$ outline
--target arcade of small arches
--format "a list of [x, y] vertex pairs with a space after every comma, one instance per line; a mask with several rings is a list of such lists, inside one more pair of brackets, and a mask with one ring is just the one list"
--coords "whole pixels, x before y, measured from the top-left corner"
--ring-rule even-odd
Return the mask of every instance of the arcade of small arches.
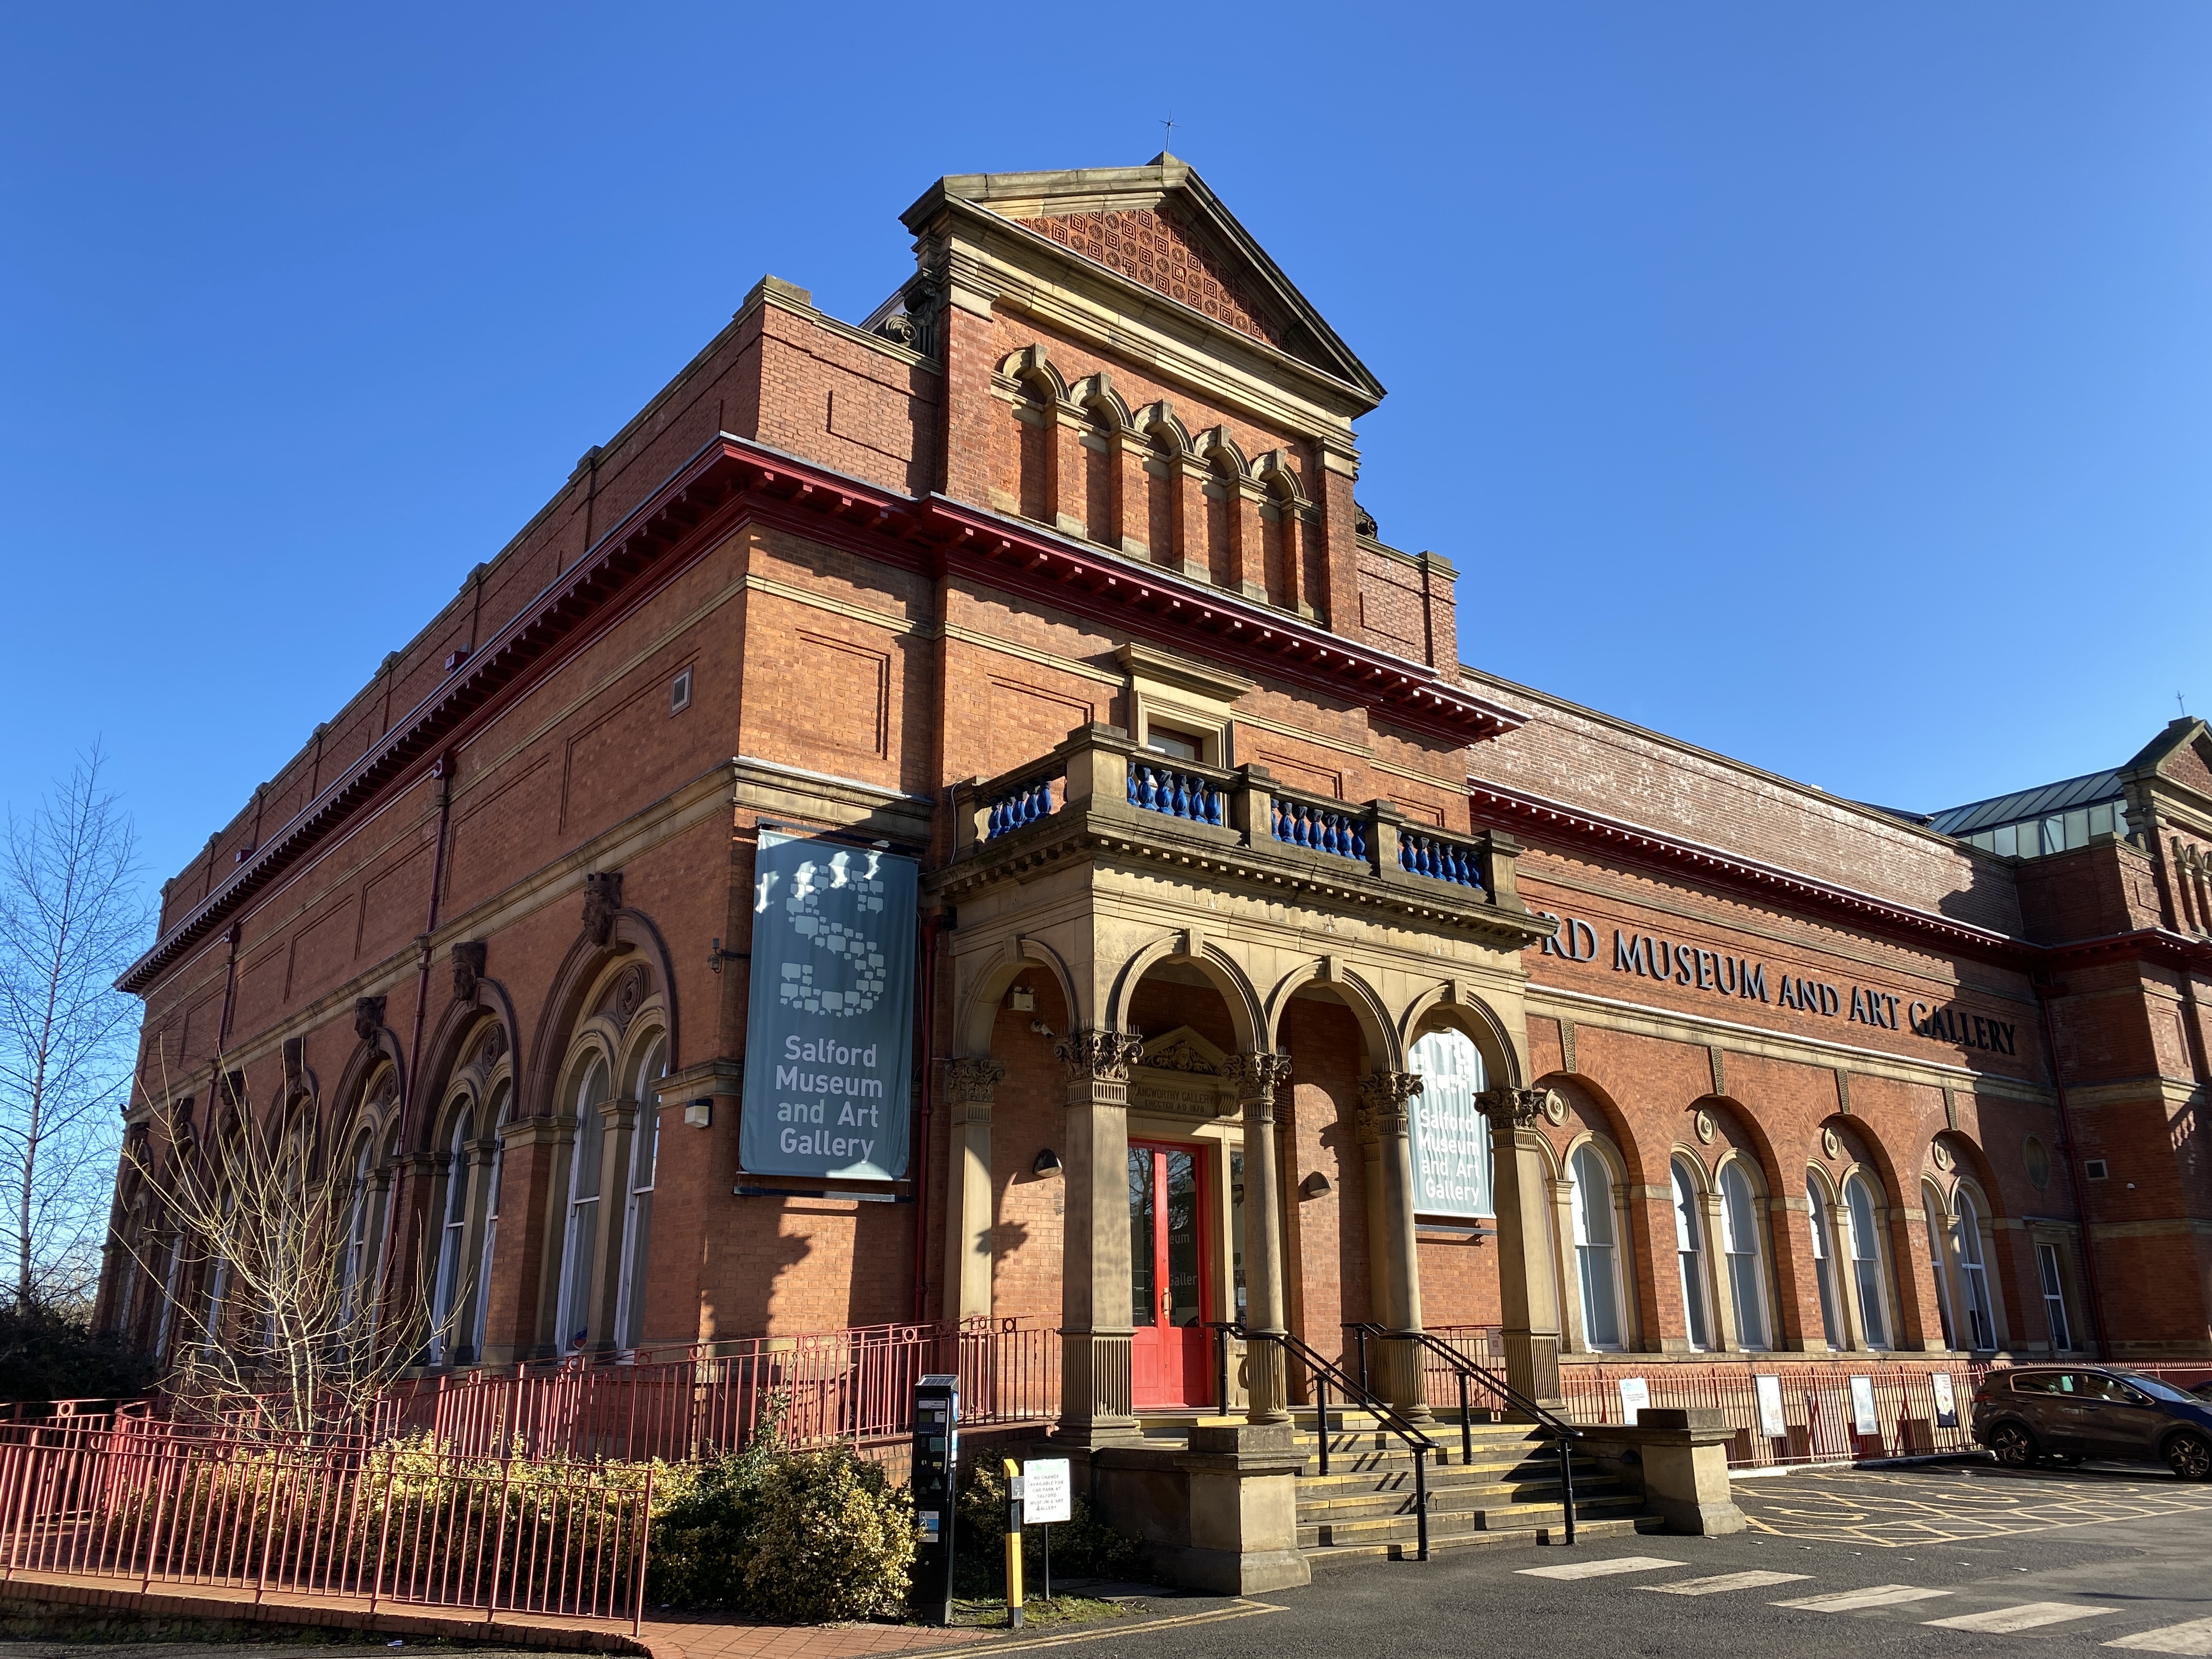
[[1104, 371], [1068, 382], [1040, 344], [1007, 355], [994, 376], [994, 392], [1012, 409], [997, 461], [999, 506], [1026, 518], [1188, 576], [1311, 617], [1328, 610], [1325, 526], [1291, 452], [1279, 448], [1250, 457], [1221, 424], [1193, 430], [1164, 398], [1131, 408]]
[[[672, 1045], [665, 963], [613, 939], [571, 957], [567, 1018], [550, 1020], [538, 1044], [541, 1064], [519, 1071], [504, 996], [476, 994], [450, 1007], [434, 1048], [439, 1082], [411, 1127], [402, 1108], [403, 1060], [395, 1034], [362, 1020], [362, 1041], [325, 1112], [310, 1074], [293, 1082], [270, 1121], [284, 1123], [298, 1166], [344, 1183], [337, 1276], [349, 1318], [410, 1297], [390, 1276], [414, 1273], [423, 1325], [419, 1363], [433, 1369], [471, 1365], [500, 1355], [520, 1358], [635, 1350], [643, 1340], [658, 1139], [658, 1084], [669, 1070]], [[173, 1117], [157, 1156], [150, 1124], [135, 1125], [118, 1197], [112, 1324], [161, 1357], [175, 1340], [175, 1308], [193, 1308], [199, 1330], [222, 1329], [229, 1285], [219, 1251], [195, 1261], [161, 1200], [181, 1161], [199, 1156], [188, 1100]], [[542, 1207], [511, 1177], [518, 1153], [547, 1148]], [[539, 1073], [538, 1110], [529, 1110], [532, 1073]]]

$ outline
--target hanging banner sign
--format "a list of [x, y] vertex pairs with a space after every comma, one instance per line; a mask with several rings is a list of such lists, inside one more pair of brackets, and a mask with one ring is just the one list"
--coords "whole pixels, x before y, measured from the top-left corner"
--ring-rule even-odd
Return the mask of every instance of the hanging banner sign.
[[1618, 1388], [1626, 1424], [1632, 1426], [1638, 1423], [1641, 1411], [1650, 1407], [1650, 1395], [1647, 1378], [1620, 1378]]
[[1878, 1437], [1881, 1431], [1873, 1388], [1873, 1378], [1864, 1376], [1852, 1376], [1848, 1380], [1856, 1432], [1862, 1437]]
[[740, 1138], [740, 1164], [750, 1174], [891, 1180], [908, 1170], [918, 867], [913, 860], [872, 849], [848, 848], [763, 830], [756, 864], [750, 987]]
[[1953, 1377], [1949, 1373], [1934, 1372], [1930, 1378], [1936, 1412], [1936, 1426], [1947, 1428], [1958, 1427], [1960, 1420]]
[[1490, 1125], [1475, 1106], [1475, 1097], [1485, 1086], [1482, 1060], [1472, 1041], [1456, 1030], [1425, 1034], [1409, 1050], [1410, 1067], [1423, 1079], [1423, 1090], [1407, 1103], [1415, 1214], [1453, 1218], [1486, 1218], [1493, 1215]]

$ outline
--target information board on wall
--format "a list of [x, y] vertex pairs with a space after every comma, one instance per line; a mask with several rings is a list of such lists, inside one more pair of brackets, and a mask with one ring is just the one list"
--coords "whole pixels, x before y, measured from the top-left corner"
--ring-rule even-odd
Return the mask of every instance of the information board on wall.
[[1409, 1146], [1415, 1214], [1458, 1218], [1486, 1218], [1494, 1215], [1489, 1123], [1474, 1104], [1486, 1083], [1480, 1054], [1466, 1035], [1453, 1030], [1427, 1033], [1412, 1046], [1408, 1057], [1411, 1069], [1423, 1079], [1423, 1090], [1408, 1102]]
[[885, 1180], [903, 1176], [908, 1166], [918, 870], [915, 860], [878, 850], [851, 848], [763, 830], [756, 864], [750, 987], [739, 1158], [746, 1173]]

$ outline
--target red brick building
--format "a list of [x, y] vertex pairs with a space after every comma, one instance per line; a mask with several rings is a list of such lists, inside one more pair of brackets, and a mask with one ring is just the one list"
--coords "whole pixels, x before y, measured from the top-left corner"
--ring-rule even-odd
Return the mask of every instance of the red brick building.
[[[1215, 1398], [1203, 1321], [1235, 1313], [1337, 1352], [1343, 1324], [1498, 1326], [1516, 1379], [1552, 1394], [1559, 1356], [1977, 1352], [2212, 1354], [2212, 1172], [2202, 1167], [2212, 933], [2212, 732], [2180, 720], [2118, 771], [1925, 818], [1839, 799], [1462, 665], [1450, 563], [1388, 546], [1355, 502], [1357, 420], [1383, 389], [1192, 171], [1166, 156], [1146, 167], [943, 179], [907, 211], [915, 271], [857, 325], [770, 276], [654, 400], [607, 442], [165, 887], [159, 939], [123, 981], [147, 1002], [133, 1137], [158, 1164], [231, 1113], [316, 1124], [319, 1159], [358, 1194], [360, 1259], [432, 1275], [451, 1333], [425, 1360], [444, 1369], [904, 1320], [1031, 1316], [1065, 1332], [1064, 1428], [1078, 1442], [1128, 1433], [1134, 1412]], [[920, 860], [911, 1158], [896, 1180], [770, 1178], [739, 1168], [756, 872], [763, 830]], [[125, 1177], [103, 1307], [109, 1323], [159, 1342], [167, 1299], [209, 1293], [169, 1257], [159, 1182]], [[1261, 1367], [1250, 1405], [1265, 1417], [1282, 1396]]]

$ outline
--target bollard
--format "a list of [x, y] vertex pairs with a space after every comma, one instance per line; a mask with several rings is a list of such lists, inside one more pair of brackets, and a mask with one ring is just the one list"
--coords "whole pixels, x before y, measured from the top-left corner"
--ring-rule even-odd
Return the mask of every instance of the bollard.
[[1005, 1540], [1006, 1591], [1010, 1629], [1018, 1630], [1024, 1627], [1023, 1538], [1024, 1480], [1020, 1466], [1012, 1457], [1003, 1460], [1003, 1469], [1008, 1480], [1007, 1522]]

